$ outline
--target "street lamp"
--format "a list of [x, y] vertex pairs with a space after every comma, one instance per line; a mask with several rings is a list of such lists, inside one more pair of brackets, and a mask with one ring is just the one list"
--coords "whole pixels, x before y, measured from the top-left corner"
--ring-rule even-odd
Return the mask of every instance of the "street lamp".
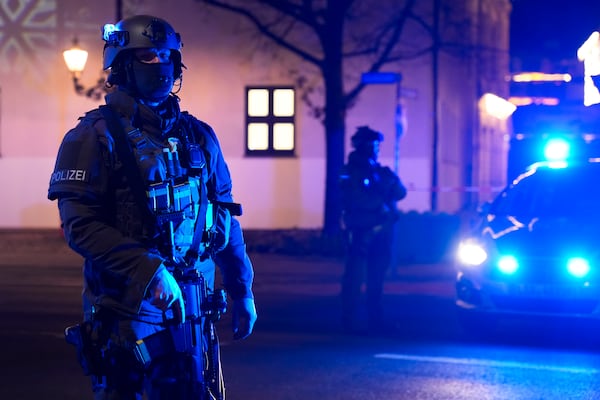
[[88, 52], [79, 47], [77, 38], [74, 38], [73, 45], [70, 49], [64, 51], [63, 56], [66, 66], [71, 73], [75, 90], [77, 94], [84, 95], [95, 100], [99, 100], [103, 95], [107, 93], [106, 80], [105, 74], [103, 74], [97, 81], [95, 85], [89, 88], [86, 88], [81, 84], [80, 79], [82, 73], [85, 68], [88, 56]]
[[74, 38], [72, 48], [63, 52], [63, 57], [69, 71], [75, 76], [79, 76], [84, 69], [87, 61], [88, 56], [88, 52], [84, 50], [79, 47], [77, 38]]
[[[73, 41], [73, 45], [70, 49], [63, 51], [63, 57], [68, 70], [71, 72], [74, 86], [76, 93], [97, 100], [101, 99], [104, 94], [108, 93], [109, 89], [106, 85], [106, 73], [102, 73], [95, 85], [89, 88], [85, 88], [80, 82], [80, 78], [86, 64], [88, 56], [88, 52], [79, 47], [77, 38], [75, 37]], [[122, 0], [115, 0], [116, 21], [120, 21], [122, 19], [123, 9], [123, 4]]]

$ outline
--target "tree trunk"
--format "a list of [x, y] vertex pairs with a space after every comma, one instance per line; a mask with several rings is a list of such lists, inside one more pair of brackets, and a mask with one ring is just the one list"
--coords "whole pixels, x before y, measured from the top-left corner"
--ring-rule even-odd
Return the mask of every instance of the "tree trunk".
[[344, 109], [339, 100], [336, 102], [329, 100], [324, 123], [326, 134], [326, 169], [325, 192], [325, 206], [323, 230], [325, 234], [334, 234], [338, 233], [340, 229], [341, 207], [341, 202], [339, 186], [339, 173], [344, 163], [345, 145], [345, 132]]
[[325, 115], [324, 122], [326, 141], [326, 165], [325, 198], [323, 232], [324, 236], [334, 236], [340, 231], [341, 203], [339, 185], [339, 172], [344, 163], [345, 149], [345, 119], [346, 109], [343, 79], [343, 65], [342, 46], [344, 15], [339, 12], [339, 5], [333, 0], [329, 5], [327, 16], [327, 27], [325, 35], [321, 37], [325, 58], [322, 67], [322, 71], [325, 88]]

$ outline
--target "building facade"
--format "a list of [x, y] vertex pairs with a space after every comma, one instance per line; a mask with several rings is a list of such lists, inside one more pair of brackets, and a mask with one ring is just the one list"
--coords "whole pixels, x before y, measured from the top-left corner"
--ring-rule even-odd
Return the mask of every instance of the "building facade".
[[[386, 134], [379, 161], [397, 169], [410, 194], [398, 205], [405, 211], [457, 213], [489, 197], [489, 189], [505, 184], [506, 137], [510, 129], [509, 120], [499, 118], [482, 105], [481, 98], [487, 93], [507, 98], [507, 90], [510, 1], [506, 0], [417, 1], [419, 15], [433, 22], [437, 10], [438, 41], [424, 34], [424, 28], [414, 21], [407, 26], [402, 39], [432, 50], [387, 66], [385, 71], [402, 74], [400, 91], [395, 84], [367, 84], [346, 116], [346, 153], [350, 151], [350, 137], [357, 126], [368, 125]], [[182, 107], [215, 127], [234, 180], [234, 198], [244, 205], [243, 226], [256, 229], [319, 228], [323, 222], [326, 149], [323, 125], [304, 100], [296, 79], [299, 72], [305, 74], [318, 89], [319, 80], [301, 60], [283, 51], [272, 52], [259, 40], [252, 26], [238, 17], [193, 0], [178, 0], [173, 7], [160, 0], [123, 0], [123, 15], [148, 14], [160, 16], [171, 22], [183, 37], [183, 60], [187, 67], [179, 94]], [[116, 20], [114, 5], [90, 0], [27, 0], [0, 4], [0, 110], [0, 183], [4, 190], [0, 219], [0, 228], [51, 228], [60, 224], [56, 207], [45, 196], [60, 140], [84, 112], [99, 105], [102, 101], [76, 94], [61, 52], [70, 47], [74, 38], [89, 52], [88, 64], [80, 79], [84, 86], [93, 86], [101, 75], [102, 52], [101, 25]], [[358, 69], [346, 78], [348, 86], [361, 77]], [[402, 122], [402, 136], [396, 134], [398, 116]], [[273, 102], [275, 107], [256, 106], [261, 102]], [[317, 90], [312, 99], [322, 97]], [[401, 115], [396, 106], [400, 101]]]

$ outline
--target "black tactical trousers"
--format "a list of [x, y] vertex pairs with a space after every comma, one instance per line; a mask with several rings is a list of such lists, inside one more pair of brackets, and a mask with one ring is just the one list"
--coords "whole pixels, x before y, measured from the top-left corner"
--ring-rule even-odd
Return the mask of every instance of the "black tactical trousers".
[[[393, 235], [393, 225], [380, 225], [374, 228], [356, 229], [347, 231], [347, 246], [345, 268], [342, 283], [342, 321], [346, 330], [356, 330], [363, 303], [366, 307], [368, 329], [378, 329], [383, 322], [383, 310], [382, 299], [385, 276], [391, 262]], [[366, 302], [361, 301], [363, 282], [366, 286]]]

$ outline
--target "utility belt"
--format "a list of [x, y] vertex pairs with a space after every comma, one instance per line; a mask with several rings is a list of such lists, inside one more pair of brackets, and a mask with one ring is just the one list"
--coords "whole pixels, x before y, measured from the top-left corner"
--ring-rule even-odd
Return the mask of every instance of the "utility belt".
[[211, 294], [208, 290], [203, 275], [194, 269], [179, 266], [169, 267], [178, 281], [185, 299], [186, 321], [182, 324], [178, 324], [171, 320], [164, 320], [163, 330], [140, 339], [133, 343], [124, 343], [119, 335], [119, 316], [112, 311], [100, 309], [90, 320], [67, 328], [65, 334], [66, 341], [75, 346], [77, 357], [85, 375], [90, 376], [95, 390], [105, 389], [112, 386], [111, 376], [114, 372], [114, 366], [121, 363], [129, 364], [133, 356], [136, 362], [133, 366], [141, 373], [145, 373], [153, 362], [178, 363], [179, 375], [173, 376], [182, 387], [186, 388], [186, 399], [225, 400], [225, 390], [220, 361], [220, 346], [215, 324], [226, 311], [227, 306], [225, 290], [220, 289]]
[[[182, 324], [176, 324], [170, 320], [165, 320], [165, 329], [136, 341], [130, 349], [133, 353], [141, 368], [145, 369], [152, 361], [168, 355], [179, 353], [194, 355], [214, 351], [211, 346], [218, 345], [213, 324], [218, 321], [227, 309], [226, 292], [220, 289], [211, 294], [207, 294], [203, 279], [195, 282], [188, 282], [180, 285], [186, 299], [186, 321]], [[75, 346], [78, 361], [86, 376], [92, 376], [101, 377], [106, 375], [107, 370], [114, 362], [119, 353], [123, 351], [123, 347], [115, 343], [113, 335], [119, 317], [111, 311], [105, 311], [110, 315], [103, 315], [102, 311], [89, 320], [66, 328], [64, 333], [67, 343]], [[198, 302], [193, 301], [193, 296], [197, 296]]]

